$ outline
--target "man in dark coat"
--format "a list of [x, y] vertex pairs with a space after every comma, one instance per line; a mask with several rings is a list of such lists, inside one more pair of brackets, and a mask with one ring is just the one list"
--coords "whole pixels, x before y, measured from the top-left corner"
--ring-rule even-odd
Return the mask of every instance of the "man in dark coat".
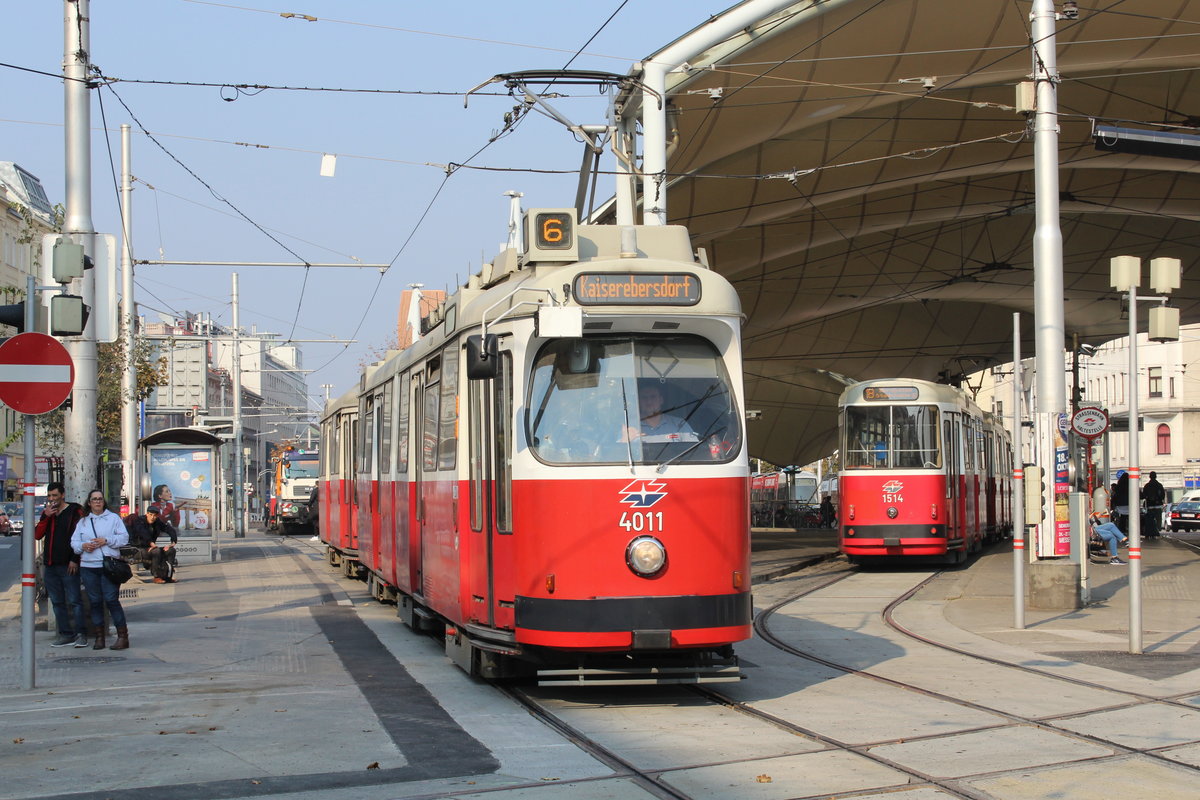
[[1141, 498], [1144, 502], [1146, 507], [1146, 519], [1149, 524], [1144, 533], [1150, 537], [1158, 536], [1160, 530], [1162, 518], [1162, 513], [1166, 498], [1166, 490], [1157, 479], [1156, 471], [1150, 471], [1149, 480], [1141, 489]]
[[[132, 515], [125, 520], [130, 536], [129, 544], [138, 549], [138, 557], [144, 562], [149, 561], [154, 583], [163, 583], [174, 582], [174, 576], [176, 559], [175, 548], [178, 538], [175, 528], [162, 518], [161, 509], [156, 505], [150, 505], [144, 515]], [[166, 534], [170, 540], [170, 544], [158, 545], [158, 539], [161, 534]]]
[[79, 563], [80, 557], [73, 549], [71, 543], [72, 535], [77, 523], [86, 513], [78, 503], [64, 502], [65, 488], [61, 482], [50, 482], [47, 487], [47, 501], [35, 530], [35, 539], [43, 541], [43, 580], [55, 614], [58, 634], [51, 647], [86, 647], [88, 643], [87, 630], [83, 609]]

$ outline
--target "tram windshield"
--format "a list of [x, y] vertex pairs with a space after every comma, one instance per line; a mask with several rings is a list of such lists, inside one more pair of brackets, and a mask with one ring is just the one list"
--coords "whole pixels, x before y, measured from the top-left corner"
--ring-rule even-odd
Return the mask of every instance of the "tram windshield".
[[845, 440], [843, 444], [847, 468], [940, 468], [941, 460], [938, 444], [938, 409], [932, 405], [887, 405], [883, 406], [846, 406], [844, 420]]
[[653, 464], [728, 461], [740, 451], [741, 416], [721, 358], [711, 343], [695, 336], [651, 337], [635, 336], [553, 340], [541, 349], [534, 364], [526, 415], [528, 438], [534, 453], [543, 461], [556, 464], [605, 463]]

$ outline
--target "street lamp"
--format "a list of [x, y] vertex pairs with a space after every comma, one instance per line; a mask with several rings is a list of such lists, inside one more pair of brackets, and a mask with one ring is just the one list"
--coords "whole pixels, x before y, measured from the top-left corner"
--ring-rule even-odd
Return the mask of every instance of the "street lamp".
[[[1141, 280], [1141, 259], [1134, 256], [1120, 256], [1110, 259], [1110, 285], [1118, 291], [1128, 291], [1128, 395], [1129, 399], [1128, 426], [1128, 492], [1129, 584], [1130, 598], [1129, 653], [1142, 654], [1140, 496], [1139, 442], [1138, 438], [1139, 416], [1137, 369], [1137, 290]], [[1151, 310], [1149, 316], [1149, 338], [1153, 341], [1178, 340], [1179, 310], [1165, 305], [1166, 297], [1147, 296], [1142, 299], [1160, 299], [1163, 304]], [[1151, 259], [1151, 285], [1156, 293], [1166, 294], [1180, 286], [1181, 261], [1174, 258]]]

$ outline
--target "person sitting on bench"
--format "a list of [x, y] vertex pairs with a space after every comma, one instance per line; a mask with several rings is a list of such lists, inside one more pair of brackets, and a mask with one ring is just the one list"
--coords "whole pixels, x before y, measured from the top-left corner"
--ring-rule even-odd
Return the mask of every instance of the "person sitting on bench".
[[1089, 520], [1093, 534], [1103, 540], [1110, 554], [1110, 564], [1119, 565], [1126, 563], [1117, 556], [1117, 548], [1119, 544], [1124, 544], [1128, 541], [1123, 532], [1112, 522], [1101, 523], [1097, 515], [1092, 513]]
[[[132, 515], [125, 520], [130, 536], [130, 544], [138, 549], [137, 558], [150, 565], [154, 583], [163, 583], [174, 582], [176, 559], [175, 547], [178, 541], [177, 531], [161, 515], [161, 509], [156, 505], [150, 505], [144, 515]], [[165, 545], [159, 545], [157, 540], [162, 533], [169, 535], [170, 543]]]

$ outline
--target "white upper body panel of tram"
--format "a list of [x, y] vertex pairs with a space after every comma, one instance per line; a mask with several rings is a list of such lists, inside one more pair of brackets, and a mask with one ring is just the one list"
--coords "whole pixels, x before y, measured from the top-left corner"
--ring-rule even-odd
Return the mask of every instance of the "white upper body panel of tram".
[[[610, 331], [631, 330], [695, 318], [705, 334], [714, 337], [721, 348], [735, 340], [741, 323], [741, 302], [731, 283], [696, 257], [685, 226], [638, 226], [580, 225], [572, 228], [573, 248], [560, 251], [507, 247], [431, 313], [426, 334], [398, 357], [390, 351], [386, 360], [365, 368], [360, 390], [389, 379], [398, 370], [430, 353], [464, 332], [479, 333], [482, 326], [504, 323], [497, 333], [523, 319], [532, 319], [541, 305], [582, 309], [585, 331], [600, 332], [586, 323], [603, 317]], [[619, 284], [630, 284], [626, 302], [612, 292], [621, 291]], [[602, 297], [587, 296], [589, 290], [609, 293]], [[558, 212], [574, 220], [573, 210]]]
[[843, 391], [839, 399], [839, 406], [888, 404], [936, 404], [948, 410], [966, 411], [979, 416], [984, 414], [962, 389], [944, 384], [909, 378], [875, 379], [854, 384]]

